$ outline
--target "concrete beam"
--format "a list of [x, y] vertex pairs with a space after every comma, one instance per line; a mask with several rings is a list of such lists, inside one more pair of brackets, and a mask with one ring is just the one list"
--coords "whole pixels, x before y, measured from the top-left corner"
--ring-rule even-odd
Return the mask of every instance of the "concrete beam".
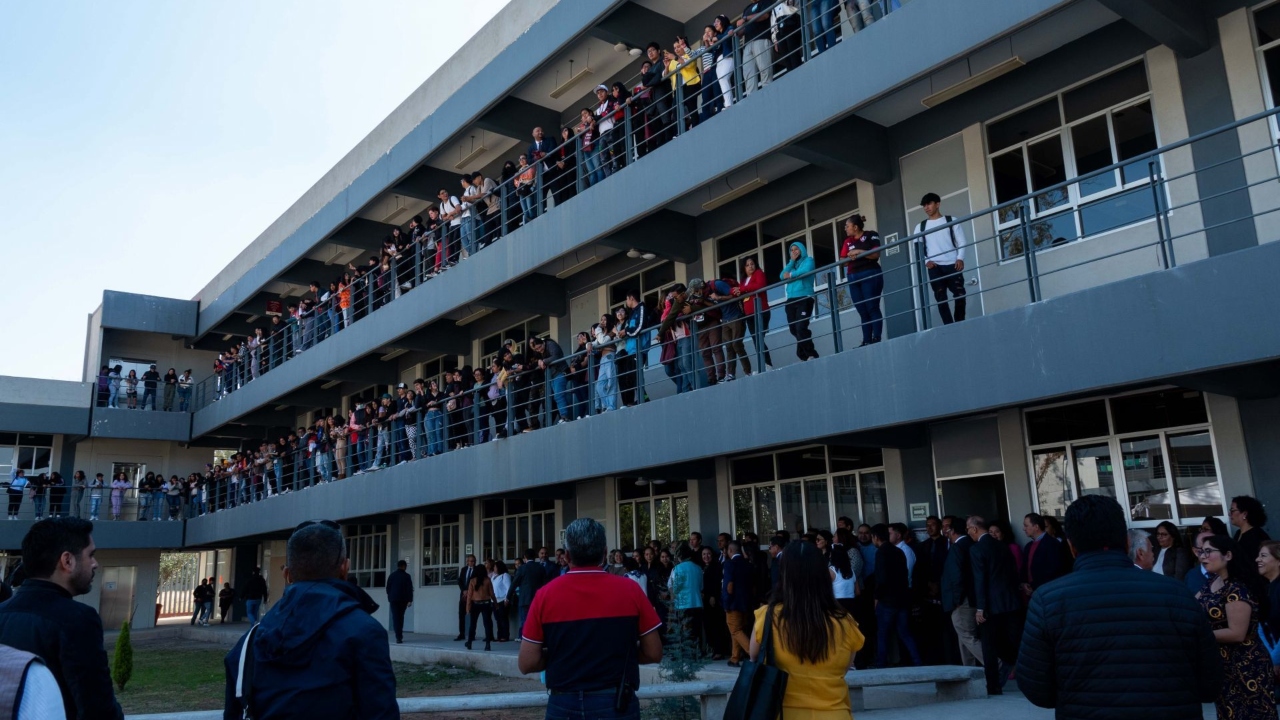
[[350, 247], [368, 250], [380, 250], [384, 239], [391, 235], [393, 229], [399, 226], [358, 217], [352, 219], [330, 237], [330, 242]]
[[636, 249], [642, 252], [652, 252], [660, 257], [683, 263], [695, 262], [701, 258], [700, 245], [697, 238], [695, 218], [675, 211], [663, 209], [633, 223], [613, 234], [600, 239], [600, 244], [622, 250]]
[[333, 275], [338, 274], [341, 270], [336, 266], [327, 264], [321, 261], [304, 258], [296, 263], [275, 279], [279, 281], [300, 285], [306, 285], [313, 280], [326, 281]]
[[291, 427], [296, 419], [296, 413], [288, 411], [279, 411], [263, 408], [240, 418], [236, 421], [247, 426], [257, 426], [263, 429], [278, 427]]
[[356, 361], [325, 375], [327, 380], [356, 381], [386, 385], [398, 382], [398, 372], [396, 363], [383, 361], [378, 356], [370, 356]]
[[249, 323], [240, 315], [233, 315], [211, 330], [210, 336], [214, 341], [214, 347], [221, 350], [225, 350], [228, 342], [222, 341], [222, 336], [229, 334], [234, 336], [245, 337], [252, 335], [257, 327], [266, 327], [266, 322]]
[[407, 176], [399, 183], [391, 188], [390, 193], [399, 194], [436, 204], [438, 200], [438, 191], [442, 188], [449, 190], [450, 194], [457, 195], [461, 193], [459, 178], [462, 171], [450, 172], [426, 165], [423, 165]]
[[1216, 24], [1204, 13], [1202, 0], [1100, 0], [1100, 4], [1114, 12], [1157, 42], [1167, 46], [1183, 57], [1193, 57], [1210, 49], [1216, 42]]
[[522, 141], [521, 147], [532, 139], [532, 128], [542, 127], [547, 138], [558, 137], [558, 128], [561, 122], [561, 113], [549, 108], [509, 95], [501, 101], [476, 122], [475, 127]]
[[327, 407], [336, 407], [341, 402], [341, 394], [336, 388], [328, 390], [317, 388], [302, 388], [278, 399], [274, 405], [287, 405], [304, 408]]
[[240, 306], [236, 313], [250, 316], [255, 315], [260, 316], [264, 316], [267, 302], [275, 300], [281, 300], [279, 294], [264, 291], [258, 293]]
[[1188, 375], [1175, 378], [1174, 384], [1196, 390], [1243, 399], [1258, 399], [1280, 396], [1280, 362], [1270, 362], [1248, 366]]
[[477, 301], [478, 305], [508, 311], [560, 317], [568, 313], [567, 291], [564, 281], [552, 276], [534, 273], [504, 287]]
[[889, 144], [885, 128], [875, 123], [856, 116], [844, 120], [801, 139], [783, 148], [781, 153], [819, 167], [843, 174], [849, 179], [857, 178], [876, 184], [881, 184], [891, 181], [893, 162], [889, 154]]
[[627, 2], [597, 24], [588, 31], [591, 36], [612, 44], [622, 42], [631, 47], [643, 48], [650, 42], [657, 42], [663, 47], [669, 47], [675, 36], [684, 33], [685, 27], [678, 21], [632, 2]]
[[469, 333], [466, 328], [458, 326], [451, 321], [446, 319], [404, 336], [392, 342], [391, 347], [422, 352], [441, 352], [452, 356], [468, 354], [471, 349], [471, 341]]

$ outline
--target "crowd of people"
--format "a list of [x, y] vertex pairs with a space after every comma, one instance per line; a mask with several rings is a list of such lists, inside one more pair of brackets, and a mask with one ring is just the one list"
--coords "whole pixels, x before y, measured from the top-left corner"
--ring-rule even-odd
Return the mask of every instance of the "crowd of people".
[[[780, 1], [749, 3], [735, 21], [721, 14], [704, 28], [699, 44], [679, 35], [666, 47], [657, 42], [648, 43], [635, 86], [620, 82], [596, 86], [594, 104], [582, 108], [577, 121], [550, 133], [536, 126], [528, 149], [505, 164], [497, 179], [476, 171], [461, 175], [457, 189], [440, 188], [434, 206], [385, 238], [381, 250], [362, 265], [350, 264], [338, 276], [310, 282], [310, 292], [297, 302], [270, 312], [272, 320], [218, 354], [211, 379], [202, 382], [197, 402], [200, 407], [239, 388], [459, 262], [667, 142], [682, 132], [733, 106], [738, 101], [845, 38], [843, 33], [861, 30], [898, 5], [898, 0]], [[112, 369], [103, 367], [99, 389], [114, 399]], [[810, 51], [802, 51], [802, 24], [810, 23]], [[189, 401], [189, 383], [183, 406]]]
[[[139, 378], [135, 369], [124, 372], [123, 365], [102, 365], [96, 380], [96, 403], [98, 407], [120, 408], [129, 409], [157, 410], [157, 395], [161, 398], [160, 410], [186, 412], [193, 408], [191, 404], [194, 381], [191, 368], [179, 373], [171, 367], [162, 377], [153, 363]], [[139, 388], [141, 384], [141, 400], [139, 400]], [[123, 401], [120, 395], [123, 389]]]

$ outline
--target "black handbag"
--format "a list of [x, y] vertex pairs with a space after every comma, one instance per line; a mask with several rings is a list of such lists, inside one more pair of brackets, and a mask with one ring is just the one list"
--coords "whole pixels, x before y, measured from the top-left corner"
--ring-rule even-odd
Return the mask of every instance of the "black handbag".
[[762, 656], [760, 662], [744, 660], [734, 687], [729, 697], [724, 715], [724, 720], [777, 720], [781, 715], [788, 677], [786, 673], [773, 664], [771, 631], [773, 622], [772, 605], [766, 611], [762, 642]]

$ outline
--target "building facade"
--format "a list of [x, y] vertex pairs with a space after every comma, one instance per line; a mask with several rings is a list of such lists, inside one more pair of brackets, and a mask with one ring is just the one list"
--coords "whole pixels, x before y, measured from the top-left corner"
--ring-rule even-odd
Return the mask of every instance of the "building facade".
[[[1084, 493], [1115, 496], [1137, 528], [1223, 517], [1233, 495], [1277, 499], [1280, 331], [1264, 311], [1280, 248], [1276, 99], [1280, 84], [1280, 4], [1239, 0], [998, 0], [841, 3], [829, 33], [803, 8], [716, 45], [697, 87], [680, 71], [650, 87], [649, 105], [621, 111], [602, 151], [572, 140], [568, 175], [531, 145], [534, 126], [554, 138], [597, 104], [594, 85], [637, 87], [646, 45], [699, 37], [717, 15], [740, 16], [732, 0], [539, 0], [511, 4], [190, 301], [108, 292], [88, 321], [84, 376], [78, 384], [4, 378], [0, 417], [0, 470], [186, 475], [224, 457], [394, 392], [397, 385], [488, 364], [510, 340], [523, 353], [530, 337], [554, 338], [571, 355], [578, 335], [635, 297], [656, 312], [673, 287], [694, 279], [741, 278], [748, 258], [769, 278], [746, 318], [761, 329], [740, 346], [757, 373], [712, 384], [714, 353], [689, 352], [691, 389], [678, 393], [660, 337], [621, 366], [644, 400], [622, 411], [597, 413], [591, 383], [582, 419], [557, 425], [549, 377], [505, 396], [506, 415], [472, 415], [450, 439], [478, 440], [479, 422], [512, 431], [523, 408], [537, 429], [179, 522], [100, 522], [100, 560], [118, 579], [87, 601], [115, 606], [130, 574], [134, 604], [146, 605], [161, 550], [201, 550], [220, 580], [238, 584], [258, 565], [278, 585], [288, 531], [307, 519], [330, 517], [346, 525], [354, 581], [375, 593], [400, 558], [417, 574], [410, 629], [450, 634], [457, 569], [467, 554], [511, 562], [526, 548], [557, 547], [562, 528], [578, 516], [600, 518], [619, 549], [688, 536], [833, 527], [837, 517], [922, 526], [927, 515], [977, 513], [1014, 522], [1030, 511], [1056, 516]], [[424, 252], [400, 255], [345, 306], [331, 301], [309, 327], [273, 332], [272, 317], [379, 253], [387, 236], [462, 191], [462, 172], [496, 179], [523, 154], [534, 165], [529, 193], [504, 182], [491, 215], [454, 232], [471, 256], [440, 274]], [[132, 410], [103, 396], [101, 367], [147, 368], [195, 371], [187, 409]], [[840, 256], [847, 218], [856, 214], [880, 235], [883, 293], [869, 301]], [[801, 363], [786, 306], [811, 295], [814, 359]], [[266, 337], [242, 375], [212, 371], [219, 354], [262, 329]], [[935, 283], [928, 273], [939, 240], [965, 252], [958, 282]], [[782, 276], [795, 243], [817, 272], [789, 283]], [[869, 303], [884, 314], [881, 342], [859, 346]], [[926, 193], [941, 197], [944, 228], [921, 233]], [[743, 70], [755, 38], [771, 52], [766, 69]], [[4, 547], [16, 550], [27, 522], [0, 525]], [[957, 287], [965, 294], [967, 318], [949, 325]], [[717, 73], [717, 55], [738, 67]]]

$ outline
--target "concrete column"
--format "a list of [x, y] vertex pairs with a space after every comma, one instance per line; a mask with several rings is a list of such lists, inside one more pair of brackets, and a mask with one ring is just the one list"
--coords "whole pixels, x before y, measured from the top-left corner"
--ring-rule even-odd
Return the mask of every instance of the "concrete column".
[[1022, 412], [1017, 408], [1007, 408], [997, 412], [997, 420], [1002, 461], [1012, 529], [1019, 538], [1020, 544], [1029, 540], [1022, 532], [1020, 518], [1035, 510], [1031, 484], [1027, 447], [1023, 431]]

